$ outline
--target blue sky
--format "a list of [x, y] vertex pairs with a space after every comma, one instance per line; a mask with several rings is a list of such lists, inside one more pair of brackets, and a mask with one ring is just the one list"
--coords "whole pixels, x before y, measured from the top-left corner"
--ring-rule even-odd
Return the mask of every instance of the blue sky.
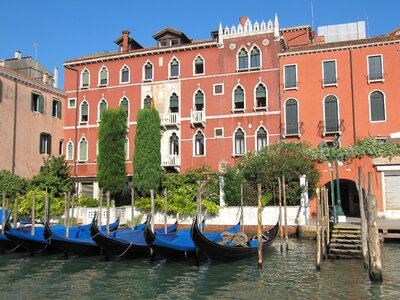
[[[209, 39], [211, 31], [217, 29], [220, 21], [225, 25], [237, 25], [239, 16], [248, 16], [253, 21], [267, 21], [277, 13], [281, 27], [289, 27], [312, 23], [310, 0], [277, 0], [247, 1], [239, 0], [220, 1], [201, 0], [154, 0], [148, 1], [122, 0], [25, 0], [16, 1], [4, 0], [1, 6], [2, 15], [0, 19], [0, 59], [13, 57], [15, 50], [21, 50], [23, 56], [35, 56], [34, 44], [39, 44], [36, 57], [52, 72], [57, 65], [60, 69], [60, 87], [63, 87], [62, 63], [67, 60], [94, 53], [108, 51], [116, 51], [117, 47], [113, 42], [121, 33], [123, 29], [131, 30], [131, 36], [144, 46], [154, 46], [155, 42], [152, 35], [167, 26], [183, 31], [189, 37], [195, 39]], [[384, 34], [392, 31], [400, 26], [398, 14], [400, 10], [400, 0], [382, 0], [378, 1], [366, 0], [313, 0], [315, 29], [321, 25], [328, 25], [367, 20], [367, 30], [369, 36]]]

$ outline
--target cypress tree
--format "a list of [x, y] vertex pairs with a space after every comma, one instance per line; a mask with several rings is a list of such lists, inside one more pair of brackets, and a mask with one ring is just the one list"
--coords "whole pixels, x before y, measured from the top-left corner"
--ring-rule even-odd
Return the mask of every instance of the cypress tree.
[[127, 114], [122, 108], [115, 109], [105, 110], [102, 112], [101, 121], [99, 129], [98, 154], [97, 160], [98, 162], [98, 174], [97, 176], [100, 187], [104, 189], [104, 191], [110, 191], [111, 197], [123, 191], [126, 183], [125, 150], [125, 144], [127, 129]]
[[160, 189], [163, 173], [161, 166], [161, 143], [160, 120], [157, 110], [153, 108], [145, 108], [138, 111], [137, 122], [137, 127], [135, 139], [135, 147], [133, 161], [133, 166], [134, 170], [133, 177], [133, 185], [139, 193], [143, 196], [149, 195], [150, 189], [154, 189], [156, 191]]

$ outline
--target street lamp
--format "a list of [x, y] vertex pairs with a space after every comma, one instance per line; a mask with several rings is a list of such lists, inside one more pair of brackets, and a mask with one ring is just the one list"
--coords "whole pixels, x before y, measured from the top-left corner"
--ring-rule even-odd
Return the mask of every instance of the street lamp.
[[[341, 204], [340, 184], [339, 177], [339, 171], [338, 164], [339, 158], [337, 154], [335, 156], [336, 180], [336, 185], [337, 203], [336, 216], [338, 217], [340, 216], [344, 216], [344, 213]], [[338, 135], [335, 135], [334, 138], [333, 145], [335, 148], [335, 149], [339, 148], [339, 144], [340, 138]]]

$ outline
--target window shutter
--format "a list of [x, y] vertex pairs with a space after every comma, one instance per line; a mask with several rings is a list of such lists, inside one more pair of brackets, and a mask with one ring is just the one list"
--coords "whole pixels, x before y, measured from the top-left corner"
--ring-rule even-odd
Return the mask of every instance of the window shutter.
[[285, 87], [289, 88], [291, 87], [295, 87], [297, 86], [296, 77], [296, 66], [292, 65], [290, 66], [285, 66]]
[[369, 57], [369, 77], [371, 80], [380, 79], [382, 78], [382, 67], [381, 56], [371, 56], [373, 57]]
[[266, 96], [266, 91], [264, 86], [260, 85], [259, 85], [256, 90], [256, 96], [257, 100], [259, 98], [265, 98]]
[[32, 111], [36, 111], [36, 105], [35, 101], [36, 103], [35, 98], [36, 96], [33, 92], [31, 95], [31, 109]]
[[327, 132], [334, 132], [339, 131], [338, 124], [338, 107], [337, 98], [334, 96], [328, 96], [325, 100], [325, 119], [326, 125], [325, 123], [325, 128]]
[[79, 146], [80, 150], [79, 148], [79, 160], [82, 161], [86, 161], [87, 159], [87, 142], [84, 138], [80, 143]]
[[127, 99], [125, 98], [124, 97], [120, 104], [120, 106], [128, 115], [129, 109], [129, 103]]
[[81, 114], [82, 116], [87, 115], [88, 115], [88, 105], [85, 101], [83, 104], [82, 102], [81, 109]]
[[244, 102], [244, 92], [242, 88], [241, 87], [237, 87], [239, 88], [236, 88], [235, 93], [235, 100], [234, 98], [235, 103]]
[[327, 61], [329, 62], [324, 62], [324, 83], [327, 84], [336, 83], [336, 70], [335, 61]]
[[88, 86], [89, 84], [89, 72], [86, 70], [85, 70], [82, 75], [82, 85], [84, 86]]
[[67, 160], [72, 160], [73, 158], [73, 145], [70, 141], [67, 146]]
[[382, 93], [380, 92], [373, 92], [371, 95], [370, 103], [371, 109], [371, 121], [384, 121], [385, 119], [385, 111], [384, 98]]
[[1, 80], [0, 81], [0, 104], [2, 102], [3, 88], [3, 84]]
[[62, 109], [62, 103], [59, 101], [57, 101], [57, 118], [61, 119]]
[[200, 91], [198, 91], [195, 96], [195, 104], [200, 104], [200, 105], [204, 103], [204, 94]]
[[46, 154], [50, 155], [51, 153], [51, 147], [52, 141], [51, 136], [49, 133], [47, 136], [46, 134], [47, 140], [47, 147], [46, 151], [47, 150]]
[[285, 118], [286, 116], [286, 133], [289, 134], [297, 134], [298, 132], [298, 117], [297, 113], [298, 109], [296, 100], [291, 99], [286, 102], [286, 109], [285, 114], [286, 112]]
[[44, 99], [43, 95], [39, 95], [38, 98], [39, 106], [38, 104], [39, 108], [39, 112], [43, 114], [44, 112]]
[[150, 96], [146, 96], [146, 98], [144, 100], [144, 108], [150, 108], [151, 104], [151, 100]]
[[170, 98], [170, 109], [177, 108], [179, 108], [179, 99], [177, 95], [175, 94], [173, 94]]

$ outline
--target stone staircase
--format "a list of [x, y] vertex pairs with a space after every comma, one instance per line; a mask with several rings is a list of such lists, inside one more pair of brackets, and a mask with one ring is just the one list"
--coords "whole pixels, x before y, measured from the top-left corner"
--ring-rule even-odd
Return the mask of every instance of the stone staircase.
[[329, 249], [328, 257], [332, 259], [352, 259], [356, 258], [358, 259], [362, 258], [362, 251], [361, 230], [361, 226], [352, 224], [338, 224], [333, 227]]

